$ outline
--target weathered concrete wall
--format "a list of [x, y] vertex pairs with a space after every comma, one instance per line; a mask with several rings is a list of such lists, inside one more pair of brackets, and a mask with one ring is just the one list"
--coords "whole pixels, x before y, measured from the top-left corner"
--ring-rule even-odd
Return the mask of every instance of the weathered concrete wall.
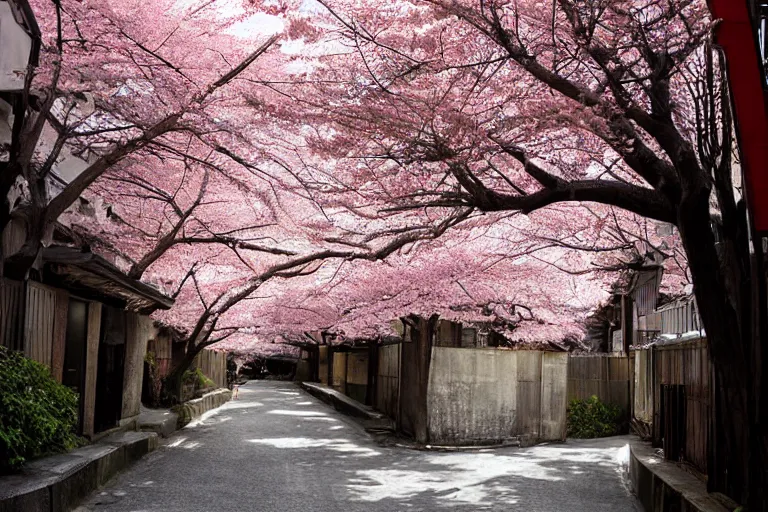
[[567, 372], [567, 354], [532, 351], [516, 351], [433, 347], [429, 376], [429, 385], [427, 405], [430, 443], [439, 444], [495, 443], [523, 436], [528, 440], [562, 440], [565, 436], [565, 420]]
[[193, 399], [178, 405], [171, 410], [178, 415], [178, 427], [179, 429], [206, 412], [219, 407], [228, 401], [232, 398], [232, 391], [225, 389], [217, 389], [217, 390], [204, 394], [201, 398]]
[[145, 355], [149, 338], [153, 334], [152, 321], [148, 316], [126, 311], [126, 339], [121, 423], [130, 421], [139, 415], [140, 407]]
[[477, 442], [499, 441], [517, 436], [517, 397], [516, 386], [507, 384], [516, 382], [518, 369], [516, 353], [510, 352], [440, 347], [434, 347], [432, 351], [428, 400], [430, 442], [438, 444], [463, 444]]
[[376, 395], [374, 404], [377, 409], [391, 418], [396, 419], [398, 410], [399, 372], [401, 343], [379, 347], [377, 379], [376, 388]]
[[541, 423], [540, 438], [544, 440], [565, 440], [567, 428], [567, 395], [568, 355], [564, 353], [544, 352], [542, 356], [541, 407]]

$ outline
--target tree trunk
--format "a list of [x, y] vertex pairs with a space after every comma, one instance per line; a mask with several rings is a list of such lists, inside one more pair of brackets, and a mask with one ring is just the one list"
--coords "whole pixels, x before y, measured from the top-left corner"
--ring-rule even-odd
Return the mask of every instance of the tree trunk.
[[163, 380], [163, 395], [164, 399], [175, 403], [181, 401], [182, 381], [185, 372], [190, 369], [196, 357], [205, 346], [199, 343], [193, 347], [188, 349], [181, 361], [175, 367], [174, 366]]
[[716, 246], [714, 234], [708, 227], [710, 219], [708, 197], [703, 195], [684, 200], [679, 210], [678, 227], [687, 253], [698, 306], [705, 329], [713, 368], [712, 395], [712, 420], [709, 446], [708, 491], [720, 492], [747, 506], [749, 511], [768, 510], [768, 453], [766, 446], [765, 413], [758, 408], [759, 400], [767, 394], [761, 373], [763, 336], [757, 325], [766, 314], [759, 309], [758, 290], [765, 286], [765, 275], [751, 275], [754, 265], [749, 255], [738, 250], [738, 233], [725, 233], [720, 247]]

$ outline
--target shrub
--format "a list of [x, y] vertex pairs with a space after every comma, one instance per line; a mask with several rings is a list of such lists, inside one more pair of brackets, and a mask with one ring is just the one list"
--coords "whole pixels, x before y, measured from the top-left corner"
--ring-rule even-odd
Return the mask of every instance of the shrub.
[[195, 390], [208, 388], [215, 387], [215, 383], [204, 374], [201, 369], [195, 368], [186, 371], [183, 376], [183, 381], [185, 385], [193, 384], [195, 389]]
[[73, 391], [54, 380], [47, 367], [25, 357], [19, 353], [0, 347], [0, 473], [6, 473], [18, 470], [27, 460], [47, 454], [66, 451], [75, 447], [79, 440], [75, 433], [78, 417], [78, 397]]
[[596, 395], [582, 400], [572, 400], [569, 405], [567, 413], [567, 436], [577, 438], [592, 438], [612, 436], [619, 433], [620, 426], [619, 421], [621, 412], [617, 406], [602, 403]]

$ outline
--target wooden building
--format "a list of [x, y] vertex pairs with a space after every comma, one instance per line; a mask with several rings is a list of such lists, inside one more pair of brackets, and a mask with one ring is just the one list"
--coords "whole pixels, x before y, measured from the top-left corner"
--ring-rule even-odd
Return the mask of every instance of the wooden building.
[[149, 314], [158, 309], [169, 309], [174, 301], [153, 287], [128, 277], [111, 263], [96, 254], [68, 246], [52, 246], [43, 250], [40, 268], [42, 280], [21, 282], [5, 280], [0, 284], [0, 343], [50, 367], [53, 377], [77, 392], [80, 400], [79, 432], [90, 439], [117, 428], [132, 428], [139, 415], [146, 346], [154, 331]]

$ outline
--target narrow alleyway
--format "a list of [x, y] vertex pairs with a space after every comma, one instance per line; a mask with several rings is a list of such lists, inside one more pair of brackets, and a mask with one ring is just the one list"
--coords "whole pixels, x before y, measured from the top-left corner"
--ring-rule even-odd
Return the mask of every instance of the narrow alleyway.
[[463, 511], [496, 510], [502, 511], [635, 512], [635, 500], [623, 486], [617, 457], [625, 439], [575, 442], [522, 449], [512, 448], [479, 452], [443, 453], [379, 447], [359, 427], [290, 383], [252, 382], [240, 389], [240, 396], [201, 421], [197, 421], [168, 439], [165, 446], [148, 456], [88, 499], [84, 506], [87, 510], [161, 512], [219, 511], [329, 511]]

